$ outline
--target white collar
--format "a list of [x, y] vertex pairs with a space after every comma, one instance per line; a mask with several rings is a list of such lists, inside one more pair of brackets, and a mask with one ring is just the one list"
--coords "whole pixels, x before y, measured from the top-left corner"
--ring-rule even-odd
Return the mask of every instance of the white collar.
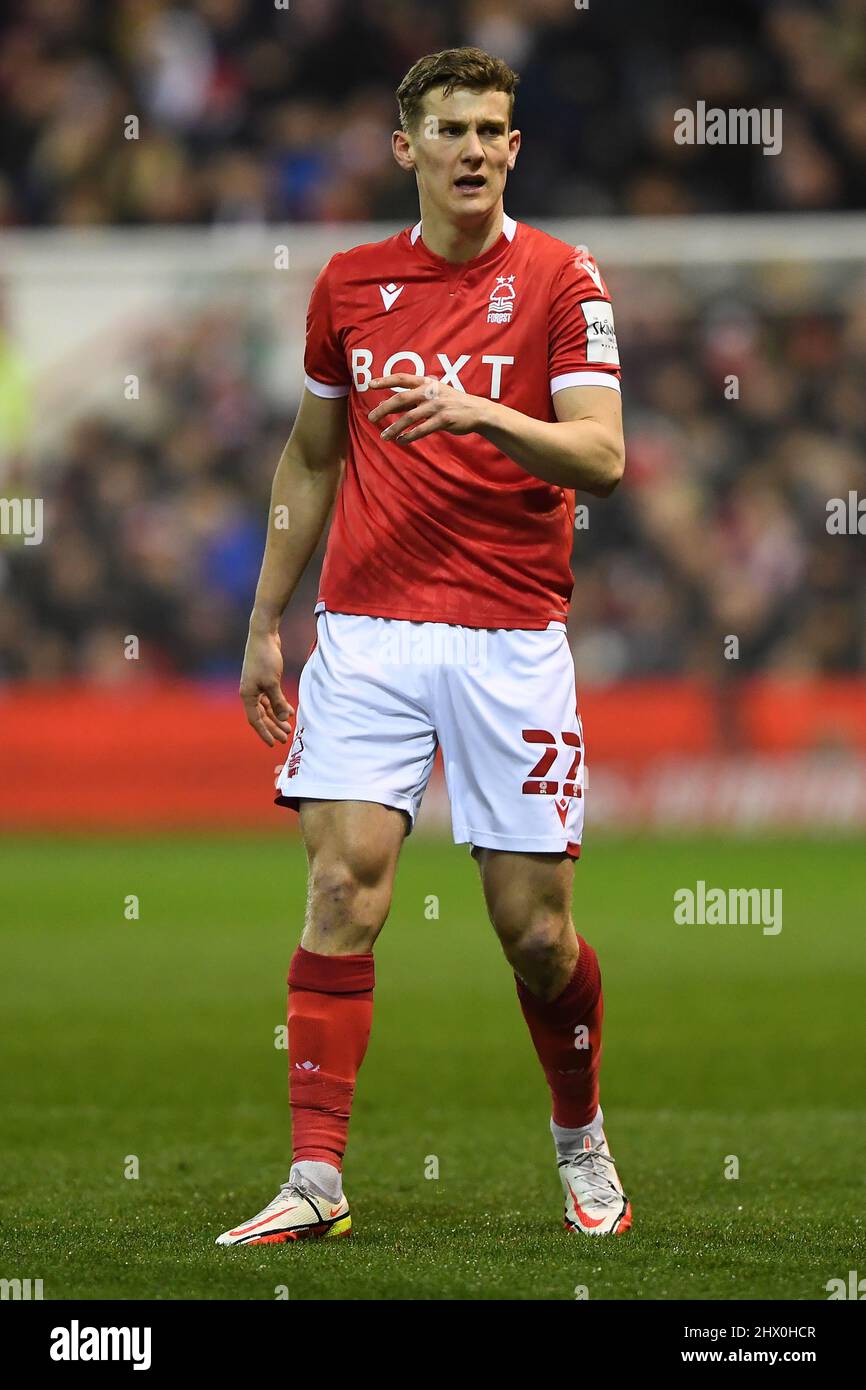
[[[509, 242], [513, 240], [516, 230], [517, 225], [516, 220], [503, 213], [503, 225], [502, 230], [504, 234]], [[412, 229], [410, 235], [411, 244], [414, 245], [421, 234], [422, 228], [422, 223], [420, 220]]]

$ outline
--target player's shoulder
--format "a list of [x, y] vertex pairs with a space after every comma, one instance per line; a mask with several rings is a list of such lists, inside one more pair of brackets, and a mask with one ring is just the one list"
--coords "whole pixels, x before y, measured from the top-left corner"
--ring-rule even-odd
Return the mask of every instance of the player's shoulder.
[[573, 286], [580, 292], [599, 294], [609, 298], [608, 291], [594, 256], [587, 245], [583, 243], [572, 244], [527, 223], [517, 223], [525, 253], [534, 266], [545, 266], [550, 273], [552, 284], [559, 289]]
[[379, 273], [383, 264], [389, 263], [394, 257], [405, 253], [409, 245], [409, 229], [405, 228], [387, 237], [376, 241], [364, 243], [333, 254], [323, 268], [322, 274], [326, 275], [333, 283], [348, 282], [358, 277], [362, 278]]

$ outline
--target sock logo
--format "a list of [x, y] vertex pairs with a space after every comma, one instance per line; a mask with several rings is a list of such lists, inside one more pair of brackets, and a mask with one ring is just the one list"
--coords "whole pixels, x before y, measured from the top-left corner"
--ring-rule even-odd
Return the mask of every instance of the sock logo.
[[307, 1072], [318, 1072], [320, 1068], [320, 1064], [315, 1064], [308, 1060], [302, 1063], [297, 1062], [294, 1064], [296, 1069], [303, 1070]]

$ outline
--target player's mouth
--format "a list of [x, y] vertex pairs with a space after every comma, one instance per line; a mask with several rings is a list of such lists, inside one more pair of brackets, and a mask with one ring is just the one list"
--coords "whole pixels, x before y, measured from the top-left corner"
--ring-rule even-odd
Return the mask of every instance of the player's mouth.
[[485, 187], [487, 181], [485, 177], [479, 174], [474, 175], [470, 175], [461, 176], [454, 180], [454, 186], [462, 196], [470, 196], [477, 193]]

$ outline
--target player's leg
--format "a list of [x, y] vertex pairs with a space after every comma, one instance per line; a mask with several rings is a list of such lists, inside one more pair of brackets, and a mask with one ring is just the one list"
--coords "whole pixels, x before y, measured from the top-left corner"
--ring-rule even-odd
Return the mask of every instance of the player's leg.
[[299, 811], [309, 870], [305, 926], [288, 975], [289, 1090], [293, 1124], [294, 1160], [288, 1181], [265, 1210], [219, 1238], [218, 1244], [249, 1244], [348, 1233], [352, 1222], [342, 1190], [341, 1172], [356, 1078], [368, 1043], [373, 1003], [373, 944], [387, 916], [400, 846], [414, 821], [435, 757], [437, 736], [425, 711], [427, 673], [403, 659], [409, 625], [396, 621], [322, 612], [317, 620], [317, 642], [302, 672], [294, 737], [278, 784], [281, 802]]
[[488, 911], [506, 957], [525, 988], [543, 1000], [554, 1000], [568, 984], [578, 959], [578, 941], [571, 915], [574, 862], [570, 855], [551, 853], [518, 853], [473, 846], [472, 854], [479, 866]]
[[374, 980], [373, 945], [388, 915], [399, 853], [410, 822], [403, 811], [371, 803], [303, 800], [300, 807], [301, 825], [309, 866], [307, 905], [303, 935], [290, 965], [288, 1001], [289, 1090], [292, 1118], [293, 1160], [290, 1178], [336, 1202], [341, 1192], [341, 1175], [356, 1079], [365, 1055], [372, 1021]]
[[476, 637], [472, 660], [454, 664], [441, 683], [436, 715], [449, 789], [455, 841], [470, 843], [480, 867], [488, 909], [515, 975], [520, 1003], [553, 1098], [552, 1126], [565, 1194], [568, 1228], [599, 1234], [626, 1229], [631, 1215], [607, 1150], [598, 1095], [603, 1000], [598, 962], [594, 950], [574, 929], [570, 911], [574, 859], [580, 854], [584, 800], [583, 735], [576, 704], [574, 668], [564, 624], [541, 630], [493, 630]]
[[327, 955], [346, 955], [370, 952], [389, 911], [399, 853], [410, 825], [407, 814], [392, 807], [371, 802], [313, 800], [305, 797], [300, 804], [300, 823], [308, 864], [307, 908], [300, 946], [307, 951]]
[[292, 959], [288, 977], [288, 1055], [293, 1157], [288, 1180], [264, 1209], [218, 1239], [224, 1245], [278, 1243], [306, 1238], [346, 1235], [351, 1231], [351, 1210], [342, 1189], [342, 1167], [357, 1076], [365, 1055], [372, 1022], [374, 982], [373, 945], [388, 915], [399, 852], [410, 823], [407, 813], [380, 804], [301, 799], [301, 827], [309, 865], [306, 917], [302, 938]]
[[550, 1090], [552, 1102], [551, 1126], [565, 1198], [565, 1223], [568, 1229], [593, 1234], [621, 1234], [631, 1225], [631, 1211], [606, 1143], [599, 1097], [599, 1072], [602, 1050], [603, 997], [598, 959], [592, 946], [576, 933], [570, 912], [574, 862], [567, 854], [522, 853], [474, 847], [490, 918], [514, 974], [520, 1005]]
[[523, 854], [476, 847], [472, 852], [478, 863], [489, 916], [514, 974], [520, 1004], [552, 1095], [552, 1123], [560, 1130], [569, 1132], [574, 1150], [582, 1138], [582, 1130], [592, 1128], [599, 1112], [599, 1078], [603, 1000], [596, 952], [575, 930], [571, 914], [574, 861], [565, 854]]

